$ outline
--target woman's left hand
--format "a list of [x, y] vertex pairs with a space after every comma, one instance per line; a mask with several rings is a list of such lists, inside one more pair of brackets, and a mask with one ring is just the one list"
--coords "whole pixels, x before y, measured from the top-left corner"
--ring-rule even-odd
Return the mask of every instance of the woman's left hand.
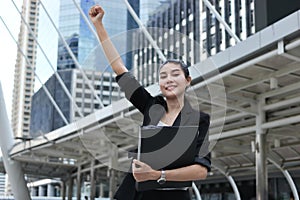
[[150, 166], [145, 163], [138, 160], [134, 159], [132, 163], [132, 167], [133, 175], [134, 177], [137, 182], [141, 182], [149, 180], [155, 180], [159, 179], [160, 176], [160, 172], [152, 169]]

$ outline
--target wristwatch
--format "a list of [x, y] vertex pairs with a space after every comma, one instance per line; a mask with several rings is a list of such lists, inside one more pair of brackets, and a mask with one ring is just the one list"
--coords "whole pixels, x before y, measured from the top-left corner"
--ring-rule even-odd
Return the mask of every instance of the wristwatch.
[[156, 181], [160, 184], [164, 184], [166, 181], [166, 175], [164, 170], [161, 170], [161, 177]]

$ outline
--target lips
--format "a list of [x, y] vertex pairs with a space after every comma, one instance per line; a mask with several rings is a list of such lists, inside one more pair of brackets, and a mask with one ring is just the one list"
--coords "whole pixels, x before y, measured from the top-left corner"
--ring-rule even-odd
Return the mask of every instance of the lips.
[[166, 86], [165, 89], [170, 91], [174, 89], [176, 86], [174, 85], [168, 85], [170, 86]]

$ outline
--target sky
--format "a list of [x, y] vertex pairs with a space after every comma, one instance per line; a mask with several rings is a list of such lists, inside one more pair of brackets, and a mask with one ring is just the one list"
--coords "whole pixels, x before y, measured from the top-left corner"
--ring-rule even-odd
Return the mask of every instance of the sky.
[[[2, 87], [2, 90], [4, 94], [4, 98], [8, 115], [9, 119], [11, 114], [12, 95], [14, 75], [14, 68], [16, 59], [17, 51], [17, 46], [14, 41], [9, 34], [4, 25], [0, 19], [0, 52], [1, 60], [0, 58], [1, 68], [0, 79]], [[11, 31], [15, 38], [17, 38], [19, 32], [20, 22], [21, 19], [13, 4], [10, 0], [0, 0], [0, 15], [8, 27]], [[13, 0], [20, 9], [23, 0]]]
[[[38, 46], [37, 49], [36, 73], [41, 80], [42, 83], [45, 83], [48, 79], [54, 72], [51, 66], [52, 65], [56, 69], [57, 46], [58, 37], [54, 27], [42, 8], [40, 6], [40, 23], [38, 28], [39, 32], [38, 39], [40, 45], [50, 61], [51, 65], [47, 61], [46, 57], [42, 53], [42, 52]], [[0, 19], [0, 58], [1, 68], [0, 79], [8, 116], [10, 121], [11, 114], [12, 102], [12, 98], [14, 75], [14, 69], [16, 60], [17, 50], [17, 46], [7, 30], [4, 25]], [[0, 15], [1, 17], [12, 33], [13, 37], [17, 40], [20, 27], [21, 19], [19, 14], [11, 0], [0, 0]], [[58, 21], [59, 0], [44, 0], [43, 3], [48, 10], [48, 12], [53, 19], [57, 27]], [[41, 84], [36, 78], [34, 91], [37, 91], [41, 86]], [[20, 10], [23, 2], [22, 0], [13, 0]]]

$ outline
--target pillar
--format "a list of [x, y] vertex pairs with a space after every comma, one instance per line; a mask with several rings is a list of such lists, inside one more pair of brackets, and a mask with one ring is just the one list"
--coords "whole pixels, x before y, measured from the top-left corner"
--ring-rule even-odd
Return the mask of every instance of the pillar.
[[47, 186], [47, 196], [50, 197], [54, 197], [55, 193], [54, 195], [54, 187], [50, 182]]
[[109, 198], [112, 199], [113, 199], [114, 194], [116, 190], [116, 186], [115, 175], [115, 169], [111, 169], [113, 168], [109, 169], [108, 168], [109, 182]]
[[23, 171], [21, 167], [21, 164], [17, 161], [10, 159], [9, 154], [9, 150], [13, 147], [14, 143], [13, 134], [8, 118], [7, 114], [6, 107], [3, 96], [1, 81], [0, 84], [0, 139], [0, 145], [2, 153], [4, 165], [6, 171], [8, 175], [8, 179], [11, 185], [12, 191], [15, 199], [29, 200], [31, 199], [29, 191], [25, 180]]
[[91, 176], [90, 181], [90, 200], [95, 200], [96, 191], [95, 180], [95, 160], [92, 160], [91, 163], [90, 178]]
[[77, 191], [77, 195], [76, 195], [78, 200], [82, 199], [81, 198], [81, 188], [82, 178], [81, 171], [81, 167], [79, 164], [78, 168], [77, 173], [76, 185], [77, 189], [76, 193]]
[[113, 199], [114, 194], [116, 190], [117, 185], [116, 184], [116, 177], [115, 179], [116, 174], [115, 173], [117, 168], [118, 162], [118, 150], [116, 146], [112, 144], [110, 144], [110, 153], [109, 151], [110, 156], [108, 172], [109, 180], [109, 195], [110, 199]]
[[258, 110], [256, 118], [256, 146], [255, 150], [256, 160], [256, 194], [257, 200], [268, 200], [268, 180], [267, 159], [267, 136], [262, 128], [262, 125], [265, 121], [265, 112], [263, 108], [265, 104], [265, 99], [259, 99], [258, 105], [257, 108]]
[[32, 186], [30, 190], [31, 190], [31, 196], [34, 197], [32, 196], [37, 196], [37, 187]]
[[104, 197], [104, 184], [102, 183], [100, 183], [100, 192], [99, 197]]
[[38, 196], [41, 197], [42, 197], [46, 196], [45, 192], [44, 187], [45, 186], [41, 185], [39, 186], [38, 187]]
[[74, 181], [72, 177], [70, 177], [68, 185], [68, 200], [72, 200], [73, 192], [73, 186], [74, 182], [72, 181]]
[[62, 200], [65, 200], [66, 196], [66, 182], [64, 179], [61, 183], [61, 192]]

